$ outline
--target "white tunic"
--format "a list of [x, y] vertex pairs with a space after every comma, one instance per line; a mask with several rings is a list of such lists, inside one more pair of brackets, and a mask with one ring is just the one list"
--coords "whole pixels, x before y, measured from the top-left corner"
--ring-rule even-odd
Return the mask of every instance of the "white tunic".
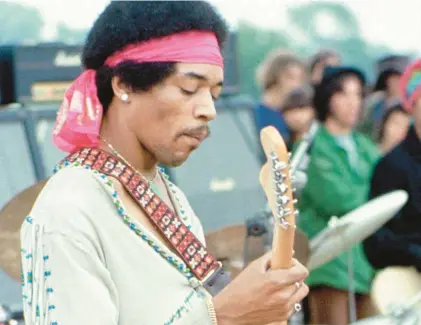
[[[69, 166], [61, 170], [50, 179], [37, 200], [30, 215], [26, 219], [21, 228], [22, 258], [22, 280], [25, 318], [27, 325], [156, 325], [183, 324], [212, 325], [205, 302], [209, 295], [196, 279], [188, 280], [185, 274], [172, 264], [168, 259], [178, 262], [181, 268], [186, 267], [182, 261], [136, 220], [128, 216], [111, 182], [105, 175], [80, 167]], [[202, 227], [183, 194], [175, 185], [166, 180], [179, 215], [200, 240], [205, 242]]]

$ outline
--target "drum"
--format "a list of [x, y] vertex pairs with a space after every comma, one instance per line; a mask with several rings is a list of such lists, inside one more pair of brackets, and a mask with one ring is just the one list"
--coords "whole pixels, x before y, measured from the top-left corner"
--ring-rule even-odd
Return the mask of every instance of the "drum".
[[[244, 249], [247, 239], [247, 249], [246, 264], [260, 257], [265, 254], [265, 250], [263, 236], [257, 236], [246, 237], [246, 226], [242, 224], [240, 225], [228, 226], [212, 232], [209, 232], [205, 234], [208, 251], [218, 260], [222, 262], [227, 270], [232, 273], [233, 278], [245, 268], [244, 257]], [[295, 253], [294, 257], [304, 265], [306, 265], [308, 261], [310, 252], [308, 239], [306, 235], [298, 229], [296, 229], [294, 249]]]
[[418, 314], [414, 311], [412, 311], [412, 312], [402, 319], [397, 319], [390, 316], [376, 316], [361, 320], [351, 324], [352, 325], [418, 325], [419, 319]]
[[25, 218], [30, 212], [35, 201], [46, 182], [46, 180], [38, 183], [24, 190], [9, 201], [0, 212], [0, 267], [4, 269], [11, 277], [17, 281], [20, 281], [20, 258], [21, 254], [20, 249], [20, 228]]
[[[382, 270], [377, 274], [373, 281], [371, 295], [374, 304], [379, 311], [382, 314], [389, 312], [391, 306], [399, 304], [404, 304], [421, 291], [421, 275], [414, 267], [399, 267], [389, 267]], [[414, 307], [421, 311], [421, 304], [419, 304]]]

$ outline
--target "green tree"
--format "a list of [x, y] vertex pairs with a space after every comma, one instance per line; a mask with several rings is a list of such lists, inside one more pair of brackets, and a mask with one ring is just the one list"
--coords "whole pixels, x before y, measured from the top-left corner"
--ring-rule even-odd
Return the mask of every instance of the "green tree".
[[[255, 81], [255, 73], [258, 65], [272, 49], [282, 47], [296, 53], [303, 59], [307, 58], [319, 50], [329, 48], [334, 49], [340, 53], [345, 64], [355, 65], [364, 71], [371, 82], [375, 77], [375, 61], [379, 56], [390, 52], [389, 48], [385, 46], [373, 45], [366, 42], [363, 36], [356, 16], [343, 4], [324, 1], [317, 1], [309, 4], [292, 6], [288, 10], [288, 24], [286, 30], [269, 30], [258, 27], [244, 21], [239, 24], [238, 31], [238, 54], [241, 91], [258, 99], [259, 91]], [[295, 35], [300, 35], [298, 40]]]
[[254, 96], [256, 99], [259, 95], [259, 90], [255, 81], [256, 69], [270, 51], [276, 48], [283, 47], [288, 47], [288, 38], [283, 32], [263, 29], [246, 22], [240, 22], [237, 30], [238, 36], [238, 53], [239, 69], [241, 88], [241, 92]]
[[32, 43], [40, 42], [41, 36], [41, 32], [44, 24], [40, 12], [35, 8], [30, 7], [15, 3], [7, 2], [0, 2], [0, 44], [9, 44]]
[[[313, 53], [322, 48], [332, 48], [339, 52], [342, 56], [344, 63], [357, 66], [364, 71], [369, 79], [374, 79], [374, 61], [378, 58], [379, 54], [384, 54], [390, 50], [384, 46], [381, 47], [381, 53], [379, 51], [380, 47], [367, 43], [364, 39], [356, 16], [344, 5], [340, 3], [333, 3], [326, 1], [317, 1], [309, 4], [291, 7], [288, 11], [289, 19], [292, 24], [292, 28], [296, 28], [302, 33], [304, 33], [309, 41], [306, 45], [305, 53]], [[328, 27], [328, 31], [321, 29], [321, 23], [326, 25], [323, 27]]]
[[63, 23], [60, 23], [57, 27], [57, 41], [69, 44], [83, 44], [87, 35], [88, 31], [89, 30], [83, 29], [74, 29], [68, 26]]

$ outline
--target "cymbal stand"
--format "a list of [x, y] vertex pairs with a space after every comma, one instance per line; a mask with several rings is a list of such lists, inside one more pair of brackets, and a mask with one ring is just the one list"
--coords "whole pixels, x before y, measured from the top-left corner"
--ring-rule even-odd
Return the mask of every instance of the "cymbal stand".
[[348, 254], [348, 306], [349, 318], [349, 322], [352, 323], [356, 322], [357, 318], [356, 301], [354, 283], [354, 276], [353, 261], [352, 246], [348, 251], [347, 256]]

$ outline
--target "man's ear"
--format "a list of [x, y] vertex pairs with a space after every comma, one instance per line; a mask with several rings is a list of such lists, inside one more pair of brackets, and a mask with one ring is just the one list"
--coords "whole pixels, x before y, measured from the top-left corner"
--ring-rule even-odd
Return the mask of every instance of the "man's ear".
[[[131, 89], [123, 82], [121, 80], [118, 76], [113, 76], [115, 77], [112, 77], [111, 83], [114, 95], [115, 96], [118, 98], [122, 99], [123, 101], [127, 101], [128, 97], [128, 95], [131, 93]], [[126, 100], [124, 99], [127, 98]]]

